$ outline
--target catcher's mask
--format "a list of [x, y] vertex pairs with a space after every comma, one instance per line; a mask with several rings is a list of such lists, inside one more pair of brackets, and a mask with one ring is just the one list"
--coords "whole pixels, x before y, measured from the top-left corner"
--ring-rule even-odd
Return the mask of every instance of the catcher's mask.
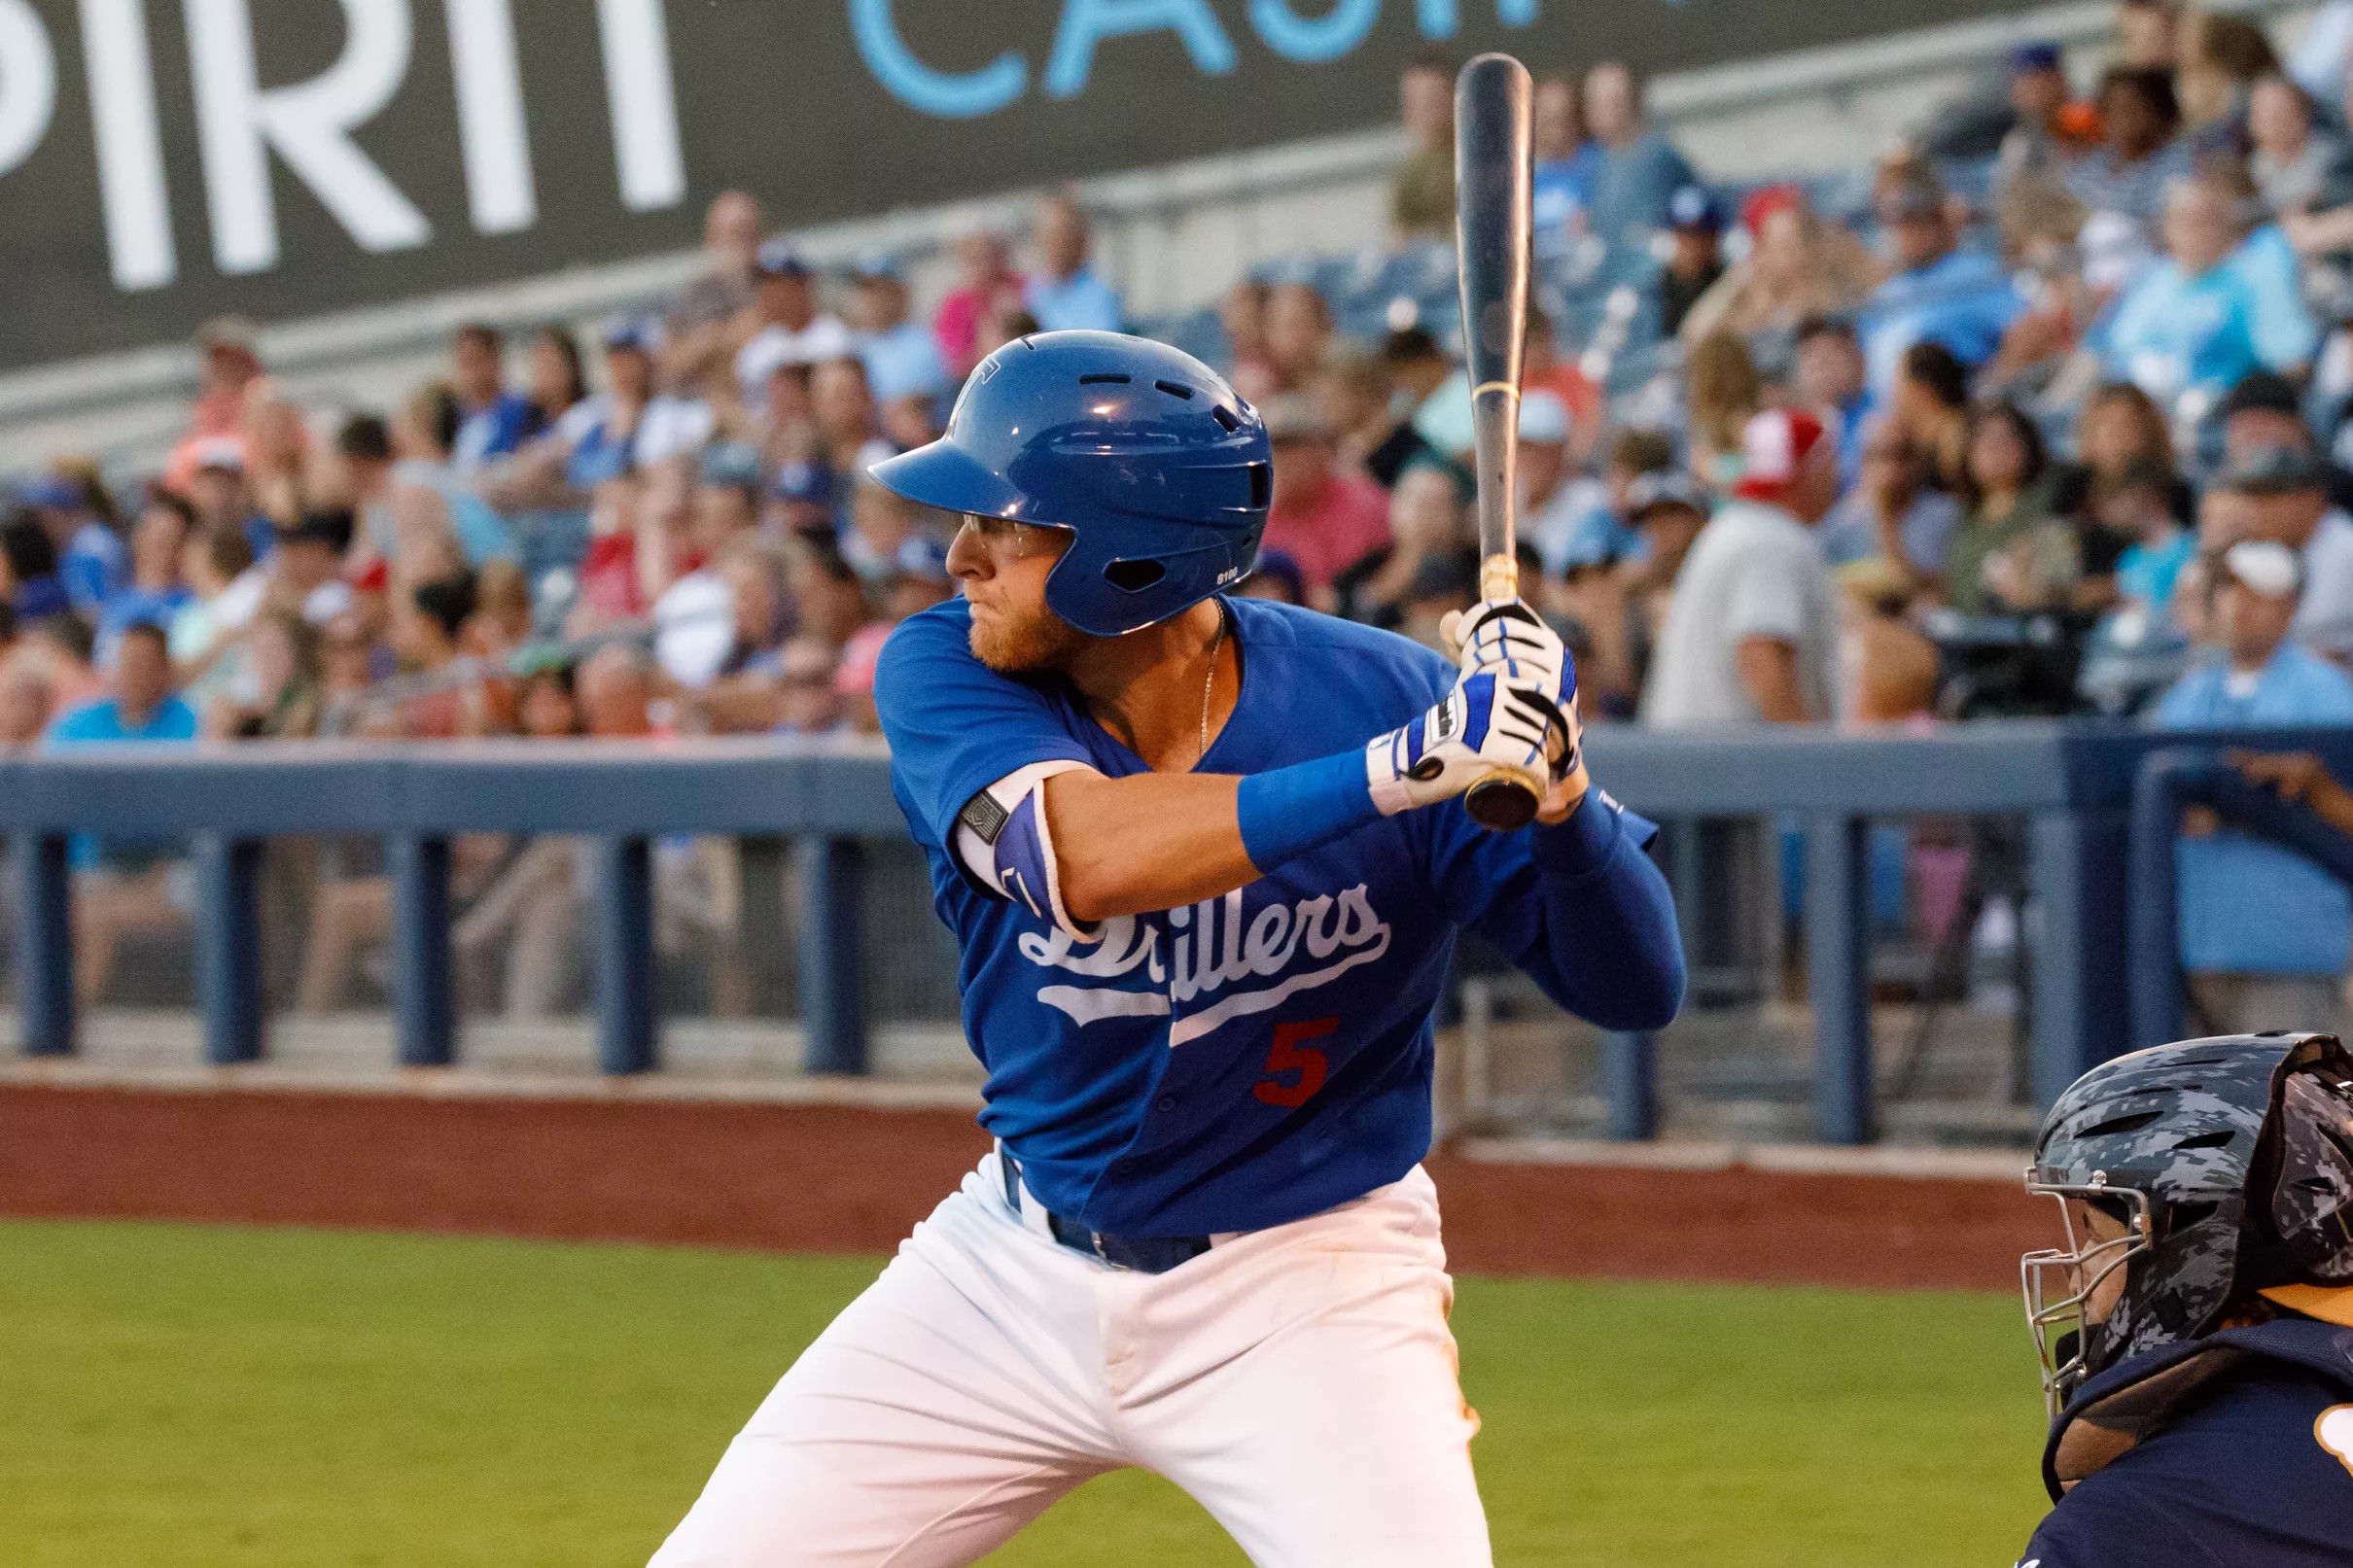
[[2192, 1040], [2134, 1053], [2097, 1067], [2064, 1093], [2044, 1123], [2026, 1189], [2059, 1204], [2064, 1247], [2026, 1254], [2021, 1264], [2022, 1288], [2049, 1408], [2055, 1416], [2085, 1381], [2127, 1357], [2212, 1332], [2230, 1306], [2263, 1291], [2295, 1307], [2294, 1291], [2353, 1286], [2353, 1057], [2330, 1034], [2273, 1034]]

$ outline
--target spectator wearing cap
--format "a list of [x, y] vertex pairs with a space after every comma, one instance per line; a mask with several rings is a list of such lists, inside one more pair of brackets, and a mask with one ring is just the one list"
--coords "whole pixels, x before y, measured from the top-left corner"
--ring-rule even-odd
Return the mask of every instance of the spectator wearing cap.
[[591, 492], [606, 481], [630, 473], [638, 465], [636, 452], [646, 414], [656, 393], [656, 363], [663, 341], [661, 326], [650, 318], [618, 317], [608, 323], [602, 340], [606, 361], [608, 389], [572, 407], [556, 424], [545, 446], [559, 459], [563, 484], [576, 494]]
[[1281, 551], [1261, 551], [1254, 563], [1251, 573], [1232, 591], [1238, 596], [1267, 600], [1301, 607], [1307, 604], [1306, 585], [1295, 562]]
[[1565, 257], [1573, 241], [1584, 233], [1600, 152], [1586, 133], [1578, 81], [1572, 74], [1554, 72], [1541, 75], [1535, 80], [1532, 102], [1533, 142], [1532, 203], [1536, 255], [1550, 261]]
[[[2343, 889], [2301, 857], [2233, 831], [2189, 837], [2178, 849], [2182, 958], [2198, 1000], [2213, 1013], [2217, 1027], [2231, 1029], [2250, 1009], [2265, 1016], [2251, 1028], [2276, 1027], [2281, 1006], [2300, 1007], [2299, 1018], [2331, 1016], [2335, 984], [2347, 966], [2353, 909]], [[2215, 651], [2164, 695], [2154, 714], [2156, 727], [2171, 731], [2353, 723], [2353, 679], [2295, 642], [2305, 566], [2293, 549], [2272, 540], [2234, 543], [2209, 562], [2211, 608], [2205, 618]]]
[[1390, 179], [1390, 216], [1393, 233], [1402, 241], [1444, 241], [1453, 237], [1455, 219], [1454, 99], [1457, 61], [1438, 46], [1426, 46], [1408, 59], [1399, 77], [1400, 116], [1412, 148]]
[[186, 502], [168, 492], [155, 491], [135, 523], [131, 544], [129, 580], [104, 603], [95, 623], [95, 662], [101, 670], [111, 669], [124, 632], [133, 625], [157, 625], [168, 629], [179, 612], [193, 602], [193, 595], [182, 573], [185, 547], [194, 532], [194, 513]]
[[1793, 332], [1809, 320], [1844, 317], [1858, 309], [1881, 280], [1884, 270], [1846, 228], [1822, 221], [1798, 186], [1778, 184], [1753, 192], [1743, 204], [1740, 223], [1749, 239], [1748, 250], [1689, 311], [1679, 331], [1687, 345], [1719, 330], [1751, 341], [1763, 334]]
[[[187, 923], [171, 889], [173, 844], [149, 840], [99, 840], [88, 834], [75, 836], [70, 853], [75, 868], [76, 992], [85, 1005], [95, 1001], [107, 989], [121, 937], [134, 930], [167, 928]], [[53, 721], [46, 740], [49, 749], [63, 750], [91, 744], [178, 744], [195, 741], [199, 727], [194, 710], [173, 693], [165, 632], [158, 626], [141, 623], [123, 631], [107, 695], [64, 711]]]
[[764, 478], [756, 449], [741, 443], [720, 442], [710, 447], [701, 454], [698, 478], [692, 501], [693, 516], [690, 532], [690, 556], [686, 569], [717, 556], [736, 540], [757, 534]]
[[1570, 620], [1585, 636], [1579, 658], [1580, 684], [1599, 711], [1616, 719], [1634, 716], [1655, 651], [1658, 633], [1670, 613], [1676, 582], [1693, 545], [1708, 521], [1711, 502], [1693, 477], [1669, 468], [1639, 474], [1625, 488], [1625, 516], [1633, 543], [1622, 556], [1577, 562], [1547, 581], [1547, 609]]
[[1538, 517], [1567, 495], [1572, 475], [1568, 460], [1573, 427], [1570, 413], [1561, 399], [1546, 388], [1525, 389], [1519, 405], [1518, 432], [1520, 443], [1518, 515], [1524, 518]]
[[1557, 575], [1583, 567], [1605, 564], [1641, 554], [1641, 540], [1631, 525], [1629, 508], [1633, 486], [1643, 475], [1671, 470], [1675, 461], [1674, 443], [1665, 432], [1628, 428], [1615, 435], [1599, 480], [1575, 479], [1548, 513], [1526, 526], [1526, 536], [1535, 543], [1546, 573]]
[[1651, 233], [1668, 226], [1669, 204], [1675, 192], [1698, 183], [1694, 171], [1677, 149], [1644, 121], [1643, 85], [1631, 66], [1611, 60], [1595, 66], [1584, 79], [1584, 105], [1587, 126], [1598, 147], [1588, 229], [1610, 247], [1635, 249], [1648, 244]]
[[[2353, 659], [2353, 517], [2328, 504], [2326, 469], [2313, 454], [2285, 446], [2254, 450], [2229, 469], [2217, 488], [2237, 497], [2240, 537], [2278, 542], [2296, 553], [2300, 564], [2300, 598], [2292, 632], [2297, 643], [2309, 651], [2342, 662]], [[2207, 537], [2203, 541], [2210, 550], [2236, 542], [2236, 537]]]
[[738, 352], [733, 368], [744, 406], [760, 407], [770, 376], [781, 366], [804, 366], [857, 353], [857, 343], [841, 320], [820, 309], [815, 270], [789, 241], [779, 237], [762, 244], [755, 260], [755, 333]]
[[2021, 174], [2059, 172], [2099, 144], [2099, 122], [2094, 106], [2072, 98], [2061, 45], [2045, 39], [2014, 45], [2008, 56], [2009, 102], [2017, 122], [2002, 139], [1996, 162], [1995, 189], [2005, 189]]
[[193, 471], [195, 444], [211, 437], [240, 438], [246, 389], [263, 373], [257, 347], [258, 329], [251, 320], [238, 316], [218, 316], [201, 324], [193, 341], [198, 359], [198, 393], [192, 406], [189, 429], [168, 459], [161, 480], [167, 487], [184, 490]]
[[1696, 184], [1680, 188], [1668, 198], [1668, 213], [1672, 245], [1659, 280], [1663, 331], [1671, 335], [1679, 331], [1695, 304], [1726, 274], [1721, 253], [1722, 214], [1719, 204], [1705, 188]]
[[2271, 371], [2258, 371], [2244, 378], [2228, 394], [2219, 410], [2226, 470], [2258, 450], [2274, 446], [2314, 456], [2322, 461], [2329, 503], [2334, 509], [2353, 512], [2353, 476], [2334, 457], [2322, 454], [2310, 425], [2305, 421], [2303, 400], [2293, 381]]
[[1281, 550], [1299, 563], [1314, 601], [1329, 608], [1335, 578], [1388, 540], [1388, 498], [1371, 479], [1339, 470], [1335, 436], [1312, 398], [1284, 393], [1262, 406], [1273, 450], [1273, 496], [1263, 547]]
[[2176, 137], [2182, 119], [2172, 78], [2165, 70], [2120, 65], [2105, 72], [2096, 96], [2103, 144], [2068, 165], [2062, 173], [2067, 190], [2091, 215], [2118, 214], [2154, 239], [2164, 210], [2166, 187], [2195, 173], [2190, 148]]
[[786, 462], [779, 468], [766, 521], [772, 534], [787, 539], [803, 539], [825, 542], [834, 539], [841, 489], [830, 468], [821, 461], [800, 459]]
[[982, 356], [980, 337], [984, 319], [998, 311], [1003, 298], [1021, 299], [1025, 281], [1011, 266], [1012, 248], [1006, 236], [995, 228], [980, 226], [967, 231], [956, 241], [959, 285], [944, 296], [933, 317], [932, 331], [951, 377], [960, 382], [970, 373]]
[[1907, 581], [1931, 581], [1943, 575], [1949, 546], [1960, 523], [1961, 505], [1956, 497], [1929, 488], [1927, 468], [1918, 450], [1896, 425], [1882, 421], [1872, 426], [1862, 447], [1859, 476], [1823, 520], [1817, 535], [1827, 563], [1835, 569], [1874, 557], [1885, 561]]
[[529, 398], [507, 387], [505, 375], [505, 337], [498, 328], [479, 322], [460, 326], [452, 337], [452, 383], [460, 413], [459, 427], [451, 447], [450, 462], [457, 472], [470, 476], [493, 461], [514, 453], [543, 427], [540, 413]]
[[1731, 723], [1824, 721], [1833, 716], [1833, 674], [1840, 614], [1837, 592], [1813, 530], [1837, 497], [1837, 452], [1818, 420], [1802, 411], [1771, 409], [1754, 416], [1743, 433], [1740, 478], [1734, 498], [1718, 508], [1692, 545], [1679, 574], [1642, 698], [1641, 719], [1664, 728]]
[[1920, 343], [1938, 344], [1967, 368], [1983, 365], [1995, 354], [2008, 328], [2025, 307], [1998, 258], [1959, 249], [1954, 211], [1932, 172], [1912, 168], [1887, 181], [1876, 203], [1879, 220], [1892, 239], [1897, 270], [1875, 290], [1863, 308], [1862, 325], [1872, 388], [1884, 397], [1893, 388], [1906, 352]]
[[1090, 265], [1091, 229], [1087, 215], [1069, 192], [1057, 192], [1040, 204], [1034, 226], [1033, 242], [1038, 256], [1038, 270], [1030, 276], [1022, 294], [1028, 309], [1043, 331], [1083, 330], [1118, 331], [1124, 324], [1120, 296]]
[[108, 598], [122, 586], [127, 572], [127, 556], [122, 539], [96, 514], [83, 485], [53, 472], [20, 490], [17, 501], [38, 523], [54, 546], [57, 578], [76, 613], [93, 617]]
[[937, 341], [927, 328], [910, 318], [908, 288], [896, 263], [887, 257], [869, 257], [857, 263], [852, 272], [853, 292], [850, 322], [857, 332], [873, 396], [888, 411], [903, 401], [920, 401], [927, 423], [930, 417], [929, 404], [949, 390], [950, 382]]
[[[1442, 558], [1469, 558], [1475, 572], [1476, 547], [1467, 535], [1465, 484], [1454, 466], [1426, 456], [1406, 465], [1388, 498], [1387, 539], [1336, 576], [1333, 586], [1335, 608], [1348, 618], [1392, 630], [1404, 623], [1416, 579], [1429, 561]], [[1261, 560], [1280, 559], [1300, 579], [1301, 603], [1315, 604], [1316, 592], [1294, 556], [1280, 548], [1262, 552]]]

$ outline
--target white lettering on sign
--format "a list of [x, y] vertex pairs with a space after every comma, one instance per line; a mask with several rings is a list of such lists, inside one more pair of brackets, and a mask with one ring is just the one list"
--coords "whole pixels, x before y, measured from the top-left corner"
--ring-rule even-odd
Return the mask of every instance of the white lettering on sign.
[[0, 174], [4, 174], [25, 159], [46, 134], [54, 112], [56, 80], [54, 54], [46, 29], [26, 0], [0, 0]]
[[529, 229], [539, 219], [510, 0], [444, 0], [461, 141], [473, 225], [479, 233], [500, 234]]
[[257, 84], [252, 23], [246, 0], [186, 0], [186, 17], [216, 262], [225, 273], [243, 274], [272, 269], [280, 260], [278, 222], [270, 188], [268, 157], [273, 151], [366, 251], [378, 253], [422, 246], [433, 233], [423, 215], [348, 135], [387, 106], [405, 75], [411, 52], [411, 18], [405, 0], [340, 0], [348, 32], [342, 55], [325, 72], [303, 83], [263, 90]]
[[[346, 29], [343, 51], [326, 71], [308, 81], [263, 88], [259, 82], [250, 0], [183, 0], [203, 181], [216, 264], [232, 276], [271, 270], [283, 261], [269, 161], [280, 160], [366, 252], [384, 253], [424, 245], [434, 232], [423, 212], [354, 141], [352, 133], [392, 104], [408, 77], [413, 46], [412, 0], [338, 0]], [[168, 286], [179, 277], [146, 0], [78, 0], [84, 68], [88, 81], [99, 190], [114, 284], [126, 293]], [[532, 228], [540, 217], [512, 0], [443, 0], [471, 225], [485, 235]], [[597, 12], [621, 201], [633, 212], [675, 206], [687, 192], [663, 0], [598, 0]], [[0, 176], [31, 157], [48, 135], [56, 104], [54, 49], [29, 0], [0, 0]]]
[[127, 292], [157, 288], [172, 282], [177, 272], [143, 0], [81, 0], [80, 15], [86, 71], [89, 81], [98, 171], [113, 279], [118, 289]]
[[673, 206], [685, 198], [686, 188], [663, 0], [598, 0], [598, 16], [621, 197], [629, 210], [642, 212]]

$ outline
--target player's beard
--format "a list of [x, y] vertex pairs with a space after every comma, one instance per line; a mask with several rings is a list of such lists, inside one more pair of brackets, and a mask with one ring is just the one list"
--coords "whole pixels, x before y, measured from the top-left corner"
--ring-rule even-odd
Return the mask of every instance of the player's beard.
[[974, 655], [988, 668], [1001, 674], [1020, 674], [1066, 668], [1071, 658], [1087, 641], [1086, 635], [1040, 605], [1031, 613], [1020, 615], [1000, 610], [985, 619], [975, 612], [970, 625], [969, 645]]

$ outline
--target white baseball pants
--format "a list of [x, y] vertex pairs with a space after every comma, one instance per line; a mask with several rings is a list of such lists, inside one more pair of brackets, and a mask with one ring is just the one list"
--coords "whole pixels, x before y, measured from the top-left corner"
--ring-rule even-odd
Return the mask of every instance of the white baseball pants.
[[1492, 1555], [1467, 1446], [1478, 1422], [1460, 1396], [1434, 1186], [1422, 1170], [1330, 1212], [1230, 1239], [1164, 1275], [1115, 1270], [1047, 1239], [1040, 1216], [1013, 1211], [993, 1154], [907, 1239], [888, 1269], [797, 1360], [732, 1443], [693, 1509], [654, 1557], [652, 1568], [947, 1568], [979, 1560], [1084, 1480], [1118, 1468], [1142, 1467], [1167, 1477], [1198, 1500], [1262, 1568], [1489, 1568]]

